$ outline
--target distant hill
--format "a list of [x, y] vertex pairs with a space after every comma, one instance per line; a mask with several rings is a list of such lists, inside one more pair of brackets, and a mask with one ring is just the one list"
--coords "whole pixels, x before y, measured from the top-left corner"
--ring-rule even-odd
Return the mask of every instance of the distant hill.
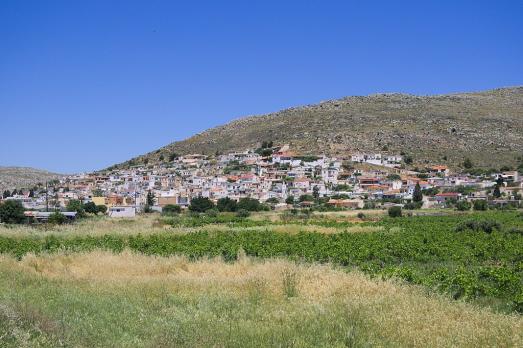
[[515, 165], [517, 157], [523, 154], [523, 87], [511, 87], [479, 92], [429, 96], [419, 96], [404, 94], [381, 94], [366, 96], [356, 96], [322, 102], [318, 104], [292, 108], [265, 115], [246, 117], [195, 135], [185, 140], [172, 143], [158, 150], [133, 159], [119, 165], [124, 167], [137, 163], [154, 163], [167, 160], [170, 154], [187, 154], [191, 153], [214, 154], [255, 147], [263, 141], [272, 141], [276, 144], [290, 143], [292, 149], [303, 154], [317, 154], [321, 153], [343, 156], [355, 151], [379, 151], [385, 149], [393, 153], [403, 152], [413, 157], [415, 164], [444, 163], [455, 168], [468, 156], [475, 166], [498, 168], [502, 165]]
[[59, 174], [48, 172], [48, 171], [25, 167], [4, 167], [0, 166], [0, 189], [2, 192], [7, 189], [11, 190], [15, 188], [19, 189], [24, 188], [28, 189], [40, 183], [44, 184], [47, 181], [58, 179], [63, 175]]

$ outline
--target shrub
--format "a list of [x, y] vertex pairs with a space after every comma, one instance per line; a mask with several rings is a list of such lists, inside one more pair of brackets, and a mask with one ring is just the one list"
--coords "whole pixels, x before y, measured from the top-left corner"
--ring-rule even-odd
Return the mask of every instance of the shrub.
[[314, 197], [312, 195], [308, 194], [304, 194], [299, 197], [299, 201], [301, 202], [308, 201], [314, 201]]
[[192, 199], [189, 208], [190, 211], [199, 212], [204, 212], [213, 208], [214, 208], [214, 204], [209, 198], [203, 197], [197, 197]]
[[518, 234], [523, 236], [523, 228], [513, 227], [508, 230], [508, 233], [513, 234]]
[[97, 209], [99, 213], [105, 214], [107, 211], [107, 206], [103, 205], [99, 205], [98, 207], [97, 205]]
[[63, 214], [58, 211], [55, 211], [50, 215], [48, 219], [48, 223], [58, 225], [65, 224], [63, 223], [67, 222], [67, 217]]
[[20, 201], [12, 200], [8, 200], [1, 204], [0, 205], [0, 221], [4, 223], [11, 224], [18, 224], [23, 223], [26, 219], [24, 212], [24, 207]]
[[279, 202], [278, 198], [274, 197], [267, 199], [266, 202], [268, 204], [278, 204]]
[[77, 218], [81, 218], [81, 217], [85, 216], [85, 212], [83, 203], [79, 200], [74, 200], [74, 199], [69, 201], [66, 207], [66, 210], [72, 212], [77, 212]]
[[358, 218], [363, 220], [364, 218], [365, 220], [365, 216], [366, 217], [364, 213], [360, 212], [357, 214], [357, 216]]
[[88, 202], [83, 205], [85, 212], [90, 213], [96, 215], [97, 215], [99, 211], [95, 203], [93, 202]]
[[238, 203], [237, 205], [237, 209], [242, 209], [250, 211], [259, 211], [263, 208], [258, 200], [253, 198], [241, 198]]
[[181, 212], [181, 208], [179, 205], [169, 204], [167, 205], [165, 205], [162, 209], [162, 215], [165, 215], [170, 216], [178, 214]]
[[298, 294], [298, 280], [297, 273], [293, 270], [287, 268], [283, 270], [282, 274], [282, 278], [283, 292], [286, 298], [296, 297]]
[[487, 210], [487, 204], [486, 200], [475, 200], [473, 204], [473, 209], [477, 211], [483, 211]]
[[229, 197], [224, 197], [226, 198], [222, 198], [218, 199], [217, 204], [217, 209], [221, 212], [233, 212], [237, 210], [237, 202]]
[[237, 211], [236, 216], [240, 218], [246, 218], [250, 216], [250, 212], [249, 211], [244, 209], [241, 209]]
[[376, 206], [375, 202], [370, 201], [366, 201], [364, 204], [363, 209], [375, 209], [376, 207]]
[[420, 209], [422, 205], [422, 202], [409, 202], [404, 205], [404, 209], [411, 210]]
[[471, 204], [470, 202], [463, 200], [462, 201], [458, 201], [456, 204], [456, 209], [460, 211], [466, 211], [470, 210], [472, 205]]
[[402, 208], [399, 206], [393, 206], [388, 209], [388, 213], [389, 217], [395, 218], [396, 217], [401, 217], [402, 215]]
[[460, 232], [467, 230], [470, 230], [478, 232], [482, 231], [489, 234], [493, 232], [493, 230], [500, 230], [502, 225], [498, 222], [493, 220], [480, 220], [482, 221], [474, 220], [468, 220], [460, 223], [455, 227], [455, 231]]
[[205, 212], [205, 213], [208, 217], [215, 218], [218, 216], [219, 211], [215, 208], [211, 209], [210, 209]]

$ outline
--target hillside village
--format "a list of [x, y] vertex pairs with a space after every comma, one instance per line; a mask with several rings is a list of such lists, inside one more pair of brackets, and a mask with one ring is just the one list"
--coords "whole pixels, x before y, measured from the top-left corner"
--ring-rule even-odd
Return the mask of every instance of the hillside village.
[[[408, 159], [403, 155], [383, 153], [354, 153], [344, 159], [324, 156], [298, 156], [288, 145], [273, 147], [271, 143], [264, 143], [261, 148], [214, 156], [199, 155], [173, 156], [172, 161], [158, 165], [137, 165], [128, 169], [116, 169], [103, 172], [67, 176], [49, 183], [38, 185], [31, 189], [3, 191], [2, 200], [20, 200], [26, 210], [45, 211], [64, 210], [72, 199], [107, 206], [109, 216], [119, 217], [132, 216], [146, 209], [160, 211], [167, 205], [177, 205], [186, 209], [195, 197], [206, 197], [215, 202], [226, 197], [237, 201], [246, 197], [253, 198], [265, 204], [266, 209], [282, 210], [294, 207], [324, 209], [350, 209], [383, 208], [398, 205], [408, 209], [423, 208], [455, 208], [460, 201], [483, 201], [494, 207], [520, 207], [523, 184], [518, 171], [502, 171], [479, 175], [451, 172], [447, 166], [439, 165], [413, 170], [407, 169], [405, 163]], [[423, 198], [413, 205], [415, 191], [418, 184]]]

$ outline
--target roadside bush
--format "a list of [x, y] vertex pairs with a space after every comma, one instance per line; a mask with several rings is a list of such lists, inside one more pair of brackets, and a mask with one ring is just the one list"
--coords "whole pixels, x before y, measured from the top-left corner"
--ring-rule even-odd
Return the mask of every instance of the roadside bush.
[[244, 209], [241, 209], [237, 211], [236, 216], [240, 218], [246, 218], [250, 216], [250, 212], [249, 211]]
[[462, 201], [458, 201], [456, 204], [456, 209], [459, 211], [468, 211], [470, 210], [472, 205], [471, 204], [470, 202], [463, 200]]
[[488, 206], [487, 205], [487, 201], [485, 200], [475, 200], [473, 204], [473, 209], [477, 211], [483, 211], [487, 210]]
[[366, 218], [364, 217], [366, 217], [364, 213], [361, 212], [360, 211], [357, 215], [358, 218], [362, 220]]
[[66, 223], [67, 221], [67, 217], [63, 214], [58, 211], [55, 211], [50, 215], [48, 219], [48, 223], [56, 225], [60, 225]]
[[180, 212], [181, 214], [181, 208], [179, 205], [169, 204], [167, 205], [165, 205], [162, 209], [162, 215], [170, 216], [179, 214]]
[[11, 224], [18, 224], [22, 223], [27, 220], [24, 214], [25, 209], [20, 201], [12, 200], [8, 200], [1, 204], [0, 205], [0, 221], [4, 223]]
[[399, 206], [393, 206], [388, 209], [388, 213], [389, 217], [395, 218], [396, 217], [401, 217], [402, 215], [402, 208]]

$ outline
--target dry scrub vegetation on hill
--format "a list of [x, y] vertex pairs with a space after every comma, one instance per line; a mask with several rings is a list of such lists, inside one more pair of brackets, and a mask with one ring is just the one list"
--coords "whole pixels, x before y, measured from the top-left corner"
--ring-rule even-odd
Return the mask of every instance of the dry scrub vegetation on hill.
[[6, 189], [21, 188], [29, 189], [41, 182], [43, 185], [46, 181], [50, 181], [55, 179], [59, 179], [62, 175], [42, 170], [25, 167], [0, 167], [0, 192]]
[[456, 346], [468, 347], [489, 346], [518, 347], [523, 343], [523, 320], [520, 316], [496, 314], [461, 302], [452, 302], [442, 297], [427, 294], [418, 288], [391, 281], [372, 280], [358, 272], [345, 272], [326, 265], [303, 265], [280, 260], [253, 260], [242, 256], [234, 263], [205, 259], [193, 262], [181, 257], [164, 258], [139, 255], [127, 252], [118, 255], [98, 251], [82, 254], [27, 255], [20, 261], [3, 255], [0, 260], [0, 346], [36, 345], [49, 346], [63, 345], [84, 346], [293, 346], [300, 347], [315, 346], [447, 347]]
[[288, 143], [297, 151], [306, 154], [317, 154], [346, 155], [354, 150], [379, 151], [386, 147], [392, 153], [404, 152], [412, 156], [416, 163], [446, 163], [454, 168], [462, 163], [465, 157], [470, 157], [475, 165], [498, 168], [502, 165], [515, 165], [517, 157], [523, 154], [523, 87], [513, 87], [473, 93], [427, 96], [419, 96], [403, 94], [380, 94], [368, 96], [358, 96], [329, 101], [314, 105], [292, 108], [265, 115], [243, 118], [203, 132], [182, 141], [175, 142], [160, 149], [134, 159], [134, 163], [140, 163], [147, 159], [149, 163], [158, 162], [161, 156], [166, 159], [173, 153], [183, 154], [194, 153], [212, 154], [255, 147], [263, 141], [271, 140], [276, 144]]

